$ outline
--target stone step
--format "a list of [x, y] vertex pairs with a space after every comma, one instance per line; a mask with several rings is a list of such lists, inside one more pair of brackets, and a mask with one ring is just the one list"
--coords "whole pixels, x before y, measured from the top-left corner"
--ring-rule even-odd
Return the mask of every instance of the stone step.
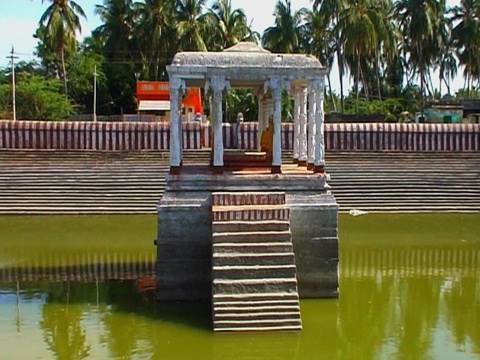
[[244, 232], [268, 232], [273, 231], [280, 232], [289, 231], [290, 226], [288, 221], [280, 221], [271, 220], [267, 221], [230, 221], [220, 222], [222, 221], [212, 223], [212, 229], [213, 233], [219, 233], [223, 232], [227, 233]]
[[296, 277], [296, 269], [295, 265], [289, 264], [277, 264], [275, 265], [247, 265], [227, 266], [213, 266], [213, 273], [214, 278], [223, 278], [236, 279], [253, 278], [251, 279], [260, 278], [277, 278]]
[[213, 279], [213, 294], [218, 293], [230, 293], [255, 292], [262, 293], [279, 291], [277, 292], [287, 291], [295, 292], [297, 288], [297, 281], [296, 277], [290, 277], [288, 278], [259, 278], [251, 279], [253, 278], [241, 279]]
[[215, 303], [217, 311], [221, 311], [224, 307], [225, 308], [233, 310], [240, 311], [245, 308], [254, 311], [255, 309], [270, 308], [275, 308], [275, 307], [288, 309], [292, 307], [298, 308], [298, 298], [293, 300], [254, 300], [246, 301], [242, 300], [230, 301], [218, 301]]
[[302, 330], [302, 325], [286, 325], [284, 326], [278, 325], [274, 326], [241, 326], [233, 327], [223, 326], [217, 329], [213, 329], [216, 331], [231, 332], [252, 332], [283, 331], [298, 331]]
[[285, 193], [279, 192], [247, 192], [249, 193], [241, 192], [217, 192], [212, 194], [213, 206], [231, 206], [254, 205], [281, 205], [285, 204]]
[[290, 216], [289, 209], [286, 205], [244, 205], [242, 206], [212, 206], [213, 220], [214, 222], [219, 221], [256, 221], [273, 220], [288, 221]]
[[276, 319], [254, 320], [249, 320], [245, 319], [239, 320], [216, 320], [214, 324], [214, 330], [217, 331], [287, 331], [297, 331], [302, 329], [302, 324], [300, 319], [295, 318], [291, 319], [287, 318], [285, 319]]
[[227, 242], [230, 243], [254, 243], [291, 242], [291, 234], [290, 229], [286, 231], [267, 231], [245, 232], [214, 232], [212, 235], [212, 244], [223, 243]]
[[268, 293], [238, 293], [234, 294], [224, 293], [219, 293], [213, 294], [214, 301], [222, 304], [227, 302], [231, 303], [260, 302], [277, 302], [294, 301], [298, 303], [299, 299], [298, 293], [284, 292], [270, 292]]
[[294, 252], [293, 251], [293, 246], [291, 241], [286, 241], [282, 242], [263, 242], [259, 243], [255, 242], [217, 242], [213, 244], [213, 251], [217, 254], [227, 254], [234, 253], [239, 254], [256, 252], [255, 253], [290, 253]]
[[294, 264], [295, 257], [293, 252], [289, 253], [282, 252], [280, 253], [253, 253], [240, 253], [236, 252], [228, 253], [219, 253], [213, 252], [212, 261], [213, 266], [259, 265], [263, 265]]
[[213, 213], [212, 256], [212, 299], [214, 330], [219, 331], [301, 330], [300, 307], [299, 303], [294, 252], [289, 224], [289, 212], [285, 203], [285, 194], [269, 193], [265, 195], [238, 193], [234, 194], [224, 193], [214, 199]]
[[275, 312], [275, 309], [266, 309], [262, 312], [258, 311], [252, 312], [229, 312], [213, 313], [214, 321], [231, 320], [240, 320], [244, 319], [249, 320], [276, 320], [278, 319], [286, 321], [296, 320], [301, 321], [300, 310], [298, 309], [291, 309], [291, 311], [284, 309], [277, 309]]

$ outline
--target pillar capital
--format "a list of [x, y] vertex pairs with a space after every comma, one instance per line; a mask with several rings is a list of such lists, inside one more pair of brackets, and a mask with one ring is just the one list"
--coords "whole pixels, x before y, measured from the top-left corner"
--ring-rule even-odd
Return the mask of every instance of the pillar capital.
[[214, 93], [217, 92], [222, 92], [230, 89], [230, 82], [223, 76], [215, 75], [213, 76], [212, 76], [206, 81], [205, 86], [205, 91], [207, 92], [211, 89]]
[[318, 92], [322, 92], [322, 94], [325, 87], [325, 81], [324, 77], [319, 77], [311, 80], [310, 83], [309, 87], [310, 91]]
[[272, 77], [264, 83], [264, 93], [265, 93], [270, 89], [275, 94], [280, 94], [281, 96], [281, 92], [285, 89], [287, 89], [290, 87], [290, 83], [291, 82], [286, 79], [279, 76], [274, 76], [276, 77]]
[[185, 80], [177, 76], [173, 76], [172, 78], [171, 76], [169, 83], [171, 92], [172, 91], [176, 91], [185, 92], [186, 90], [186, 85]]

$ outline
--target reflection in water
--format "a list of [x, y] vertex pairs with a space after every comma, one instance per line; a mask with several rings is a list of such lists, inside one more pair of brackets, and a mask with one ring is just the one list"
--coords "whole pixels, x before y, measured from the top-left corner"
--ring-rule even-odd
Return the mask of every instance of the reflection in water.
[[50, 257], [42, 261], [35, 258], [28, 262], [13, 266], [0, 267], [0, 281], [4, 282], [45, 280], [54, 281], [99, 281], [123, 279], [137, 279], [143, 276], [154, 276], [155, 272], [155, 256], [150, 250], [143, 253], [131, 254], [130, 253], [114, 252], [110, 254], [92, 254], [75, 257], [71, 255], [67, 257], [60, 256], [56, 257]]
[[[480, 351], [480, 243], [476, 240], [437, 245], [416, 239], [414, 244], [403, 241], [387, 242], [383, 236], [376, 238], [369, 233], [371, 240], [360, 243], [343, 242], [340, 257], [340, 299], [306, 300], [301, 302], [304, 330], [300, 333], [219, 334], [211, 333], [210, 304], [190, 304], [158, 303], [155, 299], [154, 261], [148, 242], [134, 251], [118, 248], [111, 251], [92, 251], [91, 255], [81, 254], [77, 258], [72, 251], [67, 251], [68, 259], [59, 255], [42, 259], [42, 255], [30, 254], [25, 261], [13, 261], [15, 266], [0, 266], [0, 347], [10, 358], [81, 359], [87, 358], [164, 359], [312, 359], [320, 358], [361, 359], [407, 358], [412, 359], [434, 359], [479, 358]], [[16, 253], [11, 246], [10, 254]]]
[[[408, 358], [437, 358], [444, 346], [452, 352], [480, 353], [480, 317], [479, 248], [419, 249], [348, 249], [341, 252], [341, 288], [339, 300], [310, 300], [301, 302], [305, 329], [302, 333], [232, 335], [210, 333], [209, 304], [157, 304], [153, 291], [147, 291], [152, 282], [138, 270], [139, 280], [128, 280], [132, 274], [132, 268], [124, 263], [109, 265], [119, 281], [96, 282], [87, 276], [81, 276], [82, 282], [62, 282], [55, 271], [49, 281], [21, 282], [20, 309], [23, 303], [33, 301], [40, 309], [39, 329], [47, 348], [60, 359], [83, 359], [91, 356], [92, 347], [105, 347], [109, 355], [118, 358], [148, 358], [153, 354], [155, 358], [172, 358], [173, 354], [181, 354], [180, 358], [194, 358], [227, 359], [233, 353], [239, 358], [262, 359], [309, 359], [313, 351], [339, 358], [388, 358], [408, 354]], [[4, 293], [17, 294], [16, 283], [1, 286]], [[151, 275], [152, 263], [139, 264], [135, 262], [137, 269], [148, 269], [144, 275]], [[92, 328], [101, 329], [97, 339], [88, 338], [87, 334]], [[195, 348], [184, 347], [185, 340], [196, 343]], [[35, 277], [32, 268], [28, 268], [29, 277]], [[41, 278], [47, 274], [42, 269]]]
[[[44, 340], [48, 348], [56, 355], [58, 359], [83, 359], [89, 356], [90, 345], [86, 344], [86, 332], [81, 322], [84, 310], [82, 306], [69, 304], [70, 294], [70, 287], [68, 282], [67, 284], [66, 294], [61, 294], [66, 296], [66, 303], [56, 303], [53, 299], [47, 303], [42, 308], [42, 320], [39, 325], [43, 332]], [[52, 289], [50, 293], [60, 289], [56, 289]]]

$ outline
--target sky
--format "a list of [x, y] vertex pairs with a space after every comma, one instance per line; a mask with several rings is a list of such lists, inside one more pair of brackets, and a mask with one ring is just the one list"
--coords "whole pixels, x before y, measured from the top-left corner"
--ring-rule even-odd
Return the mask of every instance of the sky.
[[[0, 67], [8, 65], [8, 57], [13, 44], [20, 60], [34, 60], [33, 52], [36, 45], [36, 40], [33, 35], [38, 26], [38, 21], [41, 15], [48, 5], [48, 1], [36, 0], [0, 0]], [[244, 9], [250, 23], [251, 21], [254, 29], [262, 34], [264, 29], [272, 25], [274, 20], [273, 13], [275, 4], [277, 0], [232, 0], [234, 7], [240, 8]], [[100, 25], [100, 19], [94, 13], [95, 4], [101, 3], [101, 0], [76, 0], [79, 5], [83, 8], [87, 16], [87, 20], [82, 20], [82, 32], [81, 37], [88, 36], [93, 29]], [[311, 7], [312, 0], [291, 0], [294, 11], [303, 7]], [[333, 88], [338, 91], [338, 73], [334, 67], [332, 74]], [[455, 80], [453, 85], [454, 89], [462, 86], [463, 82], [460, 78]], [[447, 4], [451, 6], [459, 4], [459, 0], [447, 0]], [[439, 82], [434, 77], [434, 86]]]

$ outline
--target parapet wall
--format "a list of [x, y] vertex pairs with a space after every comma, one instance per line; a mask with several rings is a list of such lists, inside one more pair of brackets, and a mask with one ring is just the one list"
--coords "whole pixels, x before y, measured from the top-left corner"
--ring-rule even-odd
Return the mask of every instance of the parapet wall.
[[[65, 150], [108, 151], [152, 151], [169, 150], [169, 123], [99, 122], [71, 122], [15, 121], [1, 120], [0, 125], [0, 149]], [[325, 124], [325, 143], [327, 151], [392, 151], [415, 152], [469, 152], [480, 151], [480, 124], [400, 124], [380, 123], [336, 124]], [[239, 128], [234, 124], [224, 124], [223, 133], [225, 147], [246, 149], [253, 150], [257, 148], [258, 138], [257, 123], [242, 123]], [[211, 126], [207, 123], [189, 123], [183, 125], [183, 149], [196, 150], [211, 147]], [[285, 123], [282, 127], [282, 147], [286, 150], [293, 150], [293, 124]]]

